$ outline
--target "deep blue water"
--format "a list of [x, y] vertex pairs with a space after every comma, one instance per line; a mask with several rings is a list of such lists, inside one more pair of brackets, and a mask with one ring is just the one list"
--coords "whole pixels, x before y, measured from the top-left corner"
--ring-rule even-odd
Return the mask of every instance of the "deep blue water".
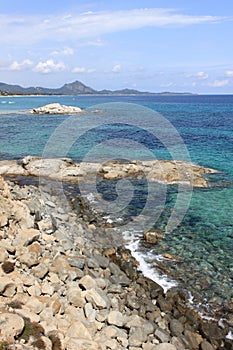
[[[220, 172], [209, 180], [215, 185], [205, 189], [194, 189], [187, 212], [181, 224], [156, 247], [147, 247], [141, 241], [137, 248], [140, 253], [148, 256], [148, 260], [153, 266], [156, 256], [161, 256], [165, 252], [180, 256], [183, 260], [180, 264], [175, 264], [168, 261], [163, 262], [176, 280], [189, 286], [194, 295], [199, 292], [209, 301], [220, 303], [232, 300], [233, 254], [233, 111], [233, 96], [144, 96], [122, 97], [86, 96], [0, 97], [0, 120], [1, 126], [0, 149], [0, 159], [20, 158], [26, 155], [42, 155], [50, 137], [57, 129], [61, 138], [53, 151], [55, 156], [69, 156], [78, 161], [85, 160], [87, 155], [92, 161], [116, 158], [149, 158], [154, 156], [158, 158], [173, 158], [174, 153], [185, 160], [182, 150], [183, 145], [187, 148], [191, 161], [207, 167], [215, 168]], [[74, 120], [67, 116], [38, 116], [30, 114], [29, 109], [57, 101], [62, 104], [78, 106], [85, 109], [97, 105], [112, 102], [120, 102], [138, 104], [158, 112], [171, 124], [181, 137], [182, 143], [179, 138], [169, 141], [169, 149], [157, 138], [151, 134], [155, 133], [161, 135], [162, 140], [166, 139], [167, 126], [158, 124], [154, 114], [146, 110], [145, 127], [140, 127], [144, 114], [129, 104], [124, 126], [118, 112], [108, 113], [105, 118], [106, 124], [96, 127], [95, 121], [99, 119], [98, 114], [76, 116]], [[163, 231], [177, 196], [176, 188], [167, 188], [166, 203], [161, 215], [154, 225], [156, 229]], [[131, 204], [135, 212], [127, 211], [136, 216], [137, 210], [141, 211], [142, 203], [145, 199], [145, 191], [141, 190], [144, 185], [140, 183], [134, 199]], [[72, 129], [78, 128], [79, 137], [71, 143], [67, 154], [65, 142]], [[105, 199], [115, 200], [116, 192], [105, 188]], [[98, 148], [92, 156], [91, 150]]]

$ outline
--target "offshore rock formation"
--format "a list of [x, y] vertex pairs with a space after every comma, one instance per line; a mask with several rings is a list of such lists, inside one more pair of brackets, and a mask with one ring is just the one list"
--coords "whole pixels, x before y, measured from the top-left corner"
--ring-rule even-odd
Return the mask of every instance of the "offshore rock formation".
[[127, 162], [111, 161], [103, 164], [99, 163], [74, 163], [70, 158], [44, 159], [32, 156], [27, 156], [20, 161], [12, 160], [0, 161], [0, 175], [15, 176], [29, 176], [46, 177], [55, 180], [69, 182], [78, 182], [89, 176], [97, 174], [101, 176], [105, 179], [119, 179], [134, 176], [139, 177], [146, 176], [147, 180], [152, 181], [157, 181], [169, 184], [177, 184], [181, 183], [188, 186], [205, 187], [209, 185], [204, 175], [217, 172], [213, 169], [202, 167], [188, 162], [169, 160], [134, 161]]
[[30, 112], [34, 114], [73, 114], [80, 113], [83, 111], [78, 107], [62, 105], [58, 103], [52, 103], [41, 107], [32, 109]]

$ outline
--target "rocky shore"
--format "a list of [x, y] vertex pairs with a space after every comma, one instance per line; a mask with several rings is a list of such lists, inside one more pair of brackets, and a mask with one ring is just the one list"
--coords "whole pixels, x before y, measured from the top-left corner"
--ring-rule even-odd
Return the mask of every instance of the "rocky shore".
[[159, 160], [139, 161], [139, 160], [124, 162], [116, 161], [109, 161], [103, 164], [98, 162], [94, 163], [80, 162], [82, 163], [74, 163], [72, 159], [68, 158], [59, 158], [47, 159], [34, 156], [27, 156], [20, 160], [10, 160], [0, 161], [0, 175], [13, 176], [30, 176], [45, 177], [54, 180], [69, 182], [78, 182], [84, 180], [89, 176], [97, 174], [108, 180], [120, 179], [132, 176], [139, 178], [145, 175], [148, 180], [162, 182], [168, 184], [181, 184], [189, 186], [202, 187], [209, 187], [206, 175], [218, 172], [213, 169], [200, 166], [193, 163], [175, 160]]
[[19, 186], [0, 178], [0, 299], [1, 303], [0, 318], [0, 349], [91, 350], [127, 350], [143, 349], [148, 350], [203, 350], [232, 349], [232, 341], [228, 335], [232, 334], [233, 320], [231, 316], [226, 320], [217, 321], [203, 319], [187, 305], [188, 294], [176, 288], [170, 289], [165, 295], [160, 286], [143, 276], [137, 269], [137, 262], [133, 260], [128, 251], [124, 249], [120, 238], [110, 234], [106, 235], [105, 224], [91, 212], [81, 198], [70, 198], [70, 206], [66, 204], [53, 185], [44, 183], [43, 190], [33, 186]]

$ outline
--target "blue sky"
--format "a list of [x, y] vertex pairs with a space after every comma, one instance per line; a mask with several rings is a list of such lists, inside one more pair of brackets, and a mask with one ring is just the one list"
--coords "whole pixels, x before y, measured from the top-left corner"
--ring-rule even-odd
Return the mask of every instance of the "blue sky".
[[169, 91], [203, 93], [233, 93], [233, 0], [216, 1], [204, 0], [189, 1], [185, 0], [142, 0], [107, 0], [103, 1], [47, 0], [34, 1], [28, 0], [0, 0], [0, 81], [25, 86], [59, 87], [68, 82], [78, 80], [96, 89], [120, 89], [125, 87], [154, 92]]

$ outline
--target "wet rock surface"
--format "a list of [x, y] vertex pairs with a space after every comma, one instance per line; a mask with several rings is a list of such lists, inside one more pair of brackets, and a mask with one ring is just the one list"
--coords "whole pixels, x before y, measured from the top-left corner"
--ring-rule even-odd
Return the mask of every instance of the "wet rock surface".
[[43, 187], [43, 193], [35, 186], [20, 186], [6, 182], [0, 177], [0, 215], [1, 219], [0, 236], [0, 348], [13, 349], [50, 349], [55, 350], [100, 349], [133, 350], [137, 349], [152, 350], [181, 350], [196, 349], [209, 350], [232, 349], [232, 341], [229, 337], [232, 331], [231, 317], [220, 322], [203, 319], [187, 303], [187, 294], [176, 288], [169, 290], [165, 295], [161, 287], [138, 272], [136, 262], [123, 247], [123, 243], [120, 238], [106, 234], [105, 227], [100, 222], [93, 220], [93, 215], [77, 200], [76, 206], [80, 207], [77, 214], [51, 186]]

